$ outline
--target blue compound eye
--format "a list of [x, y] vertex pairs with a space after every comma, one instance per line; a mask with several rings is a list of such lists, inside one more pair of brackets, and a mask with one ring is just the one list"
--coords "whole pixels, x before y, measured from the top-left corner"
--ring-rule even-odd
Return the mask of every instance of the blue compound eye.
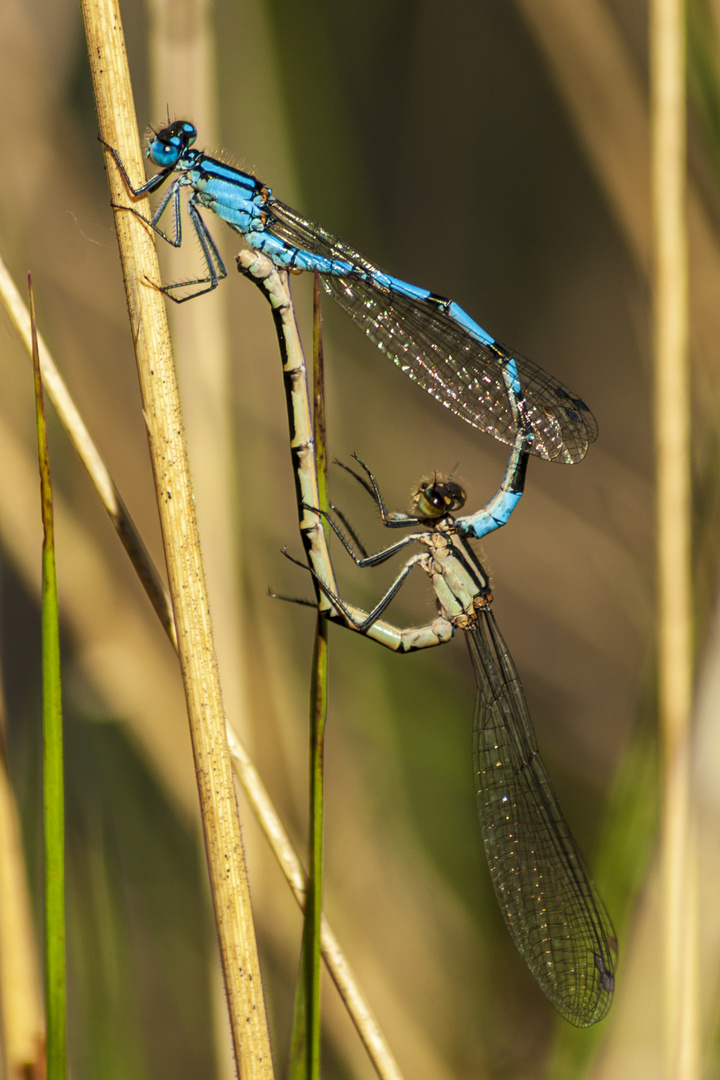
[[172, 167], [177, 163], [183, 148], [182, 143], [177, 139], [173, 139], [169, 141], [165, 141], [161, 138], [162, 132], [161, 135], [152, 140], [148, 147], [147, 156], [150, 161], [162, 168]]

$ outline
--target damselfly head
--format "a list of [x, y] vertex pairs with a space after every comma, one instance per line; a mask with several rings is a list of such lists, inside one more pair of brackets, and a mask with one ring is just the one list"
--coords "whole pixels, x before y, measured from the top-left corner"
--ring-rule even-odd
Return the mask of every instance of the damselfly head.
[[449, 480], [441, 481], [436, 477], [432, 480], [426, 480], [422, 482], [413, 496], [413, 508], [420, 519], [436, 520], [460, 509], [466, 504], [466, 494], [463, 488], [458, 484]]
[[193, 145], [197, 137], [197, 129], [190, 122], [181, 120], [173, 122], [153, 135], [149, 143], [146, 155], [152, 162], [162, 168], [172, 168], [179, 160], [183, 152]]

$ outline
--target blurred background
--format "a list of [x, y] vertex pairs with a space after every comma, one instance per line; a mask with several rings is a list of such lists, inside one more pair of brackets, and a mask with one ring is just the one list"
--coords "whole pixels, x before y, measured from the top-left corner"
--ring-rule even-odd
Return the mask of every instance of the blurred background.
[[[649, 269], [651, 258], [645, 5], [614, 0], [367, 1], [361, 4], [168, 0], [123, 10], [140, 127], [186, 117], [199, 127], [198, 145], [259, 176], [282, 198], [404, 280], [454, 298], [489, 331], [558, 376], [590, 404], [601, 436], [578, 467], [531, 460], [525, 497], [512, 520], [484, 549], [497, 617], [522, 678], [544, 760], [619, 933], [620, 957], [614, 1008], [597, 1029], [576, 1032], [555, 1015], [514, 951], [491, 892], [477, 826], [470, 759], [474, 680], [463, 642], [404, 658], [331, 628], [331, 696], [327, 751], [326, 910], [406, 1075], [425, 1078], [654, 1077], [659, 1073], [661, 947], [657, 899], [653, 463]], [[229, 1076], [228, 1041], [198, 827], [195, 787], [178, 664], [64, 433], [51, 418], [64, 648], [70, 889], [71, 1065], [75, 1078]], [[233, 269], [240, 238], [205, 215], [231, 272], [217, 293], [170, 311], [228, 715], [250, 750], [293, 838], [304, 851], [309, 673], [315, 620], [311, 611], [269, 599], [268, 590], [310, 597], [310, 581], [279, 552], [300, 553], [279, 356], [267, 304]], [[40, 328], [154, 556], [161, 561], [154, 495], [79, 8], [43, 0], [5, 0], [0, 9], [0, 86], [7, 104], [0, 153], [0, 250], [19, 288], [33, 274]], [[717, 80], [720, 4], [694, 0], [689, 9], [691, 298], [694, 394], [695, 546], [699, 687], [697, 788], [703, 821], [700, 996], [706, 1075], [717, 1073], [718, 905], [718, 425], [720, 93]], [[0, 314], [0, 640], [8, 764], [21, 813], [30, 884], [40, 927], [40, 531], [30, 367], [15, 331]], [[450, 415], [402, 376], [328, 300], [324, 302], [329, 456], [346, 460], [356, 451], [375, 470], [389, 506], [406, 510], [413, 485], [435, 470], [454, 473], [475, 510], [497, 490], [507, 451]], [[286, 1062], [301, 917], [241, 797], [241, 809], [277, 1065]], [[325, 1005], [326, 1075], [371, 1077], [372, 1070], [329, 982]], [[370, 549], [386, 542], [369, 499], [335, 468], [330, 490]], [[370, 607], [393, 577], [393, 567], [359, 572], [338, 552], [336, 566], [348, 600]], [[400, 626], [428, 621], [434, 610], [425, 580], [405, 587], [390, 613]], [[160, 250], [166, 282], [203, 272], [192, 240], [179, 252]], [[305, 343], [310, 348], [311, 282], [292, 282]]]

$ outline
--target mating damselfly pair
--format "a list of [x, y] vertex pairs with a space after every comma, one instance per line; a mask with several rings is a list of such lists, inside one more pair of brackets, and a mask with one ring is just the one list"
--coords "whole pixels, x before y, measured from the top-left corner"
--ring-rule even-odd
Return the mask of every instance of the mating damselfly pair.
[[[486, 854], [499, 905], [518, 949], [547, 996], [570, 1022], [586, 1027], [606, 1014], [614, 987], [615, 936], [612, 925], [572, 839], [539, 754], [519, 678], [493, 617], [489, 580], [470, 543], [505, 524], [522, 495], [528, 454], [569, 463], [580, 461], [598, 430], [584, 401], [530, 361], [500, 345], [453, 302], [388, 275], [351, 248], [273, 197], [270, 189], [252, 176], [192, 148], [198, 132], [188, 121], [177, 121], [152, 136], [146, 156], [162, 170], [141, 186], [133, 187], [118, 154], [109, 147], [132, 196], [141, 197], [172, 181], [148, 225], [177, 248], [182, 243], [181, 190], [190, 188], [187, 211], [206, 263], [205, 277], [161, 287], [177, 303], [214, 289], [228, 272], [199, 209], [210, 209], [262, 254], [239, 260], [245, 273], [269, 283], [273, 269], [317, 270], [325, 289], [392, 361], [444, 405], [470, 423], [513, 447], [502, 485], [495, 497], [478, 514], [454, 517], [466, 499], [458, 485], [434, 480], [420, 486], [411, 515], [387, 512], [373, 473], [353, 474], [370, 490], [386, 527], [416, 530], [377, 555], [358, 557], [332, 517], [329, 522], [359, 566], [376, 566], [415, 543], [424, 550], [409, 559], [378, 605], [369, 613], [341, 601], [327, 547], [319, 539], [309, 552], [319, 605], [330, 618], [396, 651], [407, 652], [444, 643], [460, 628], [465, 630], [478, 688], [474, 728], [476, 792]], [[380, 618], [415, 565], [428, 574], [436, 594], [439, 616], [426, 626], [400, 629]], [[299, 471], [312, 468], [308, 454], [296, 458], [303, 513], [319, 523], [318, 500], [307, 496], [314, 484]], [[303, 394], [295, 384], [293, 424], [311, 432], [305, 370]], [[165, 234], [158, 223], [170, 206], [174, 227]]]

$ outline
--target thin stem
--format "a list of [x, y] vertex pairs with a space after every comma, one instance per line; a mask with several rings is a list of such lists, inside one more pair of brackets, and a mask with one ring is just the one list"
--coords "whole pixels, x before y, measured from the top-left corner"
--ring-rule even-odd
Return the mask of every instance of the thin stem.
[[[116, 209], [116, 223], [144, 414], [147, 427], [195, 764], [209, 872], [237, 1068], [244, 1080], [267, 1080], [274, 1074], [238, 811], [225, 728], [225, 723], [183, 426], [163, 297], [151, 284], [160, 280], [153, 239], [135, 215]], [[114, 0], [83, 0], [83, 11], [102, 139], [117, 150], [132, 176], [140, 177], [139, 144], [119, 8]], [[130, 200], [110, 154], [105, 151], [113, 205], [128, 206]]]
[[696, 964], [694, 828], [691, 793], [692, 626], [690, 448], [690, 421], [688, 351], [688, 267], [686, 222], [685, 11], [682, 0], [654, 0], [651, 9], [652, 168], [654, 208], [655, 262], [654, 319], [658, 539], [659, 699], [662, 752], [662, 874], [664, 910], [665, 1002], [665, 1065], [667, 1080], [689, 1080], [697, 1075], [698, 1062], [696, 1018], [695, 968]]

